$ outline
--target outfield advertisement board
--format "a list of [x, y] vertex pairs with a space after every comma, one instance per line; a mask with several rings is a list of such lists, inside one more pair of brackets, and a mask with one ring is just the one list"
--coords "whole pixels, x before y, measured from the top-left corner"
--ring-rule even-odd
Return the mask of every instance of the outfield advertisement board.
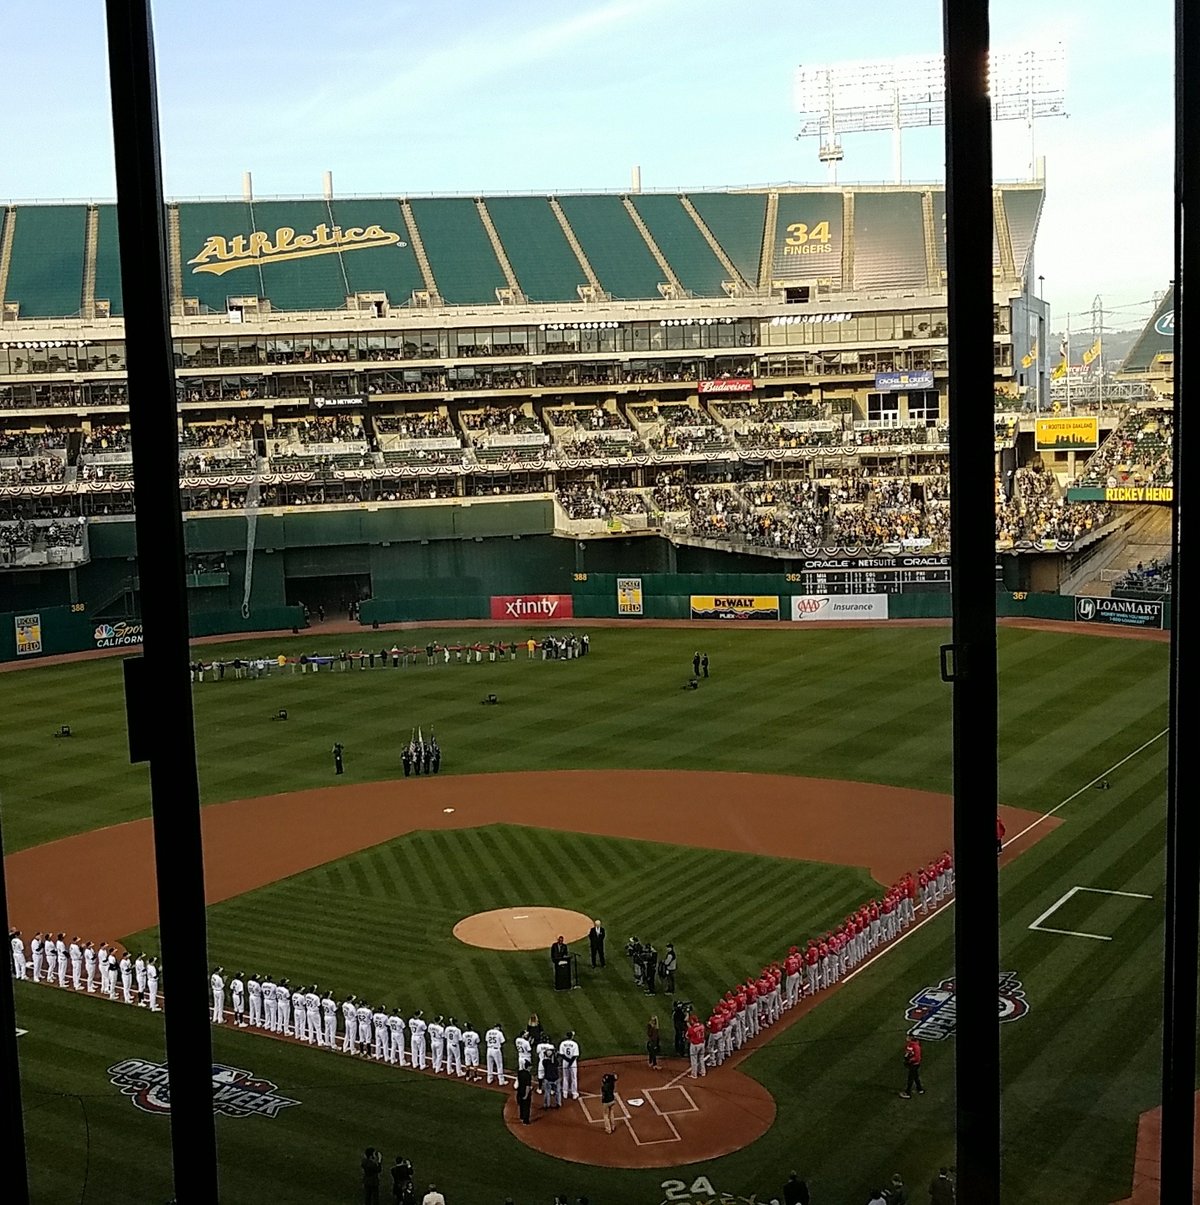
[[889, 616], [887, 594], [846, 594], [842, 595], [821, 595], [793, 596], [791, 600], [791, 620], [796, 621], [825, 621], [886, 620]]
[[1080, 622], [1159, 629], [1163, 627], [1163, 603], [1158, 601], [1090, 596], [1075, 596], [1075, 620]]
[[36, 655], [43, 651], [40, 612], [14, 616], [16, 650], [17, 656]]
[[877, 372], [874, 379], [876, 391], [928, 390], [935, 387], [934, 371], [930, 370]]
[[690, 595], [690, 613], [692, 619], [749, 620], [779, 620], [779, 596], [704, 596]]
[[568, 594], [537, 594], [539, 595], [490, 596], [490, 618], [494, 620], [517, 620], [538, 619], [553, 620], [573, 618], [573, 596]]
[[1095, 416], [1074, 416], [1076, 417], [1035, 419], [1035, 450], [1042, 451], [1095, 450], [1099, 443], [1099, 419]]
[[643, 616], [643, 596], [642, 579], [638, 577], [618, 577], [616, 581], [617, 601], [617, 610], [619, 616]]

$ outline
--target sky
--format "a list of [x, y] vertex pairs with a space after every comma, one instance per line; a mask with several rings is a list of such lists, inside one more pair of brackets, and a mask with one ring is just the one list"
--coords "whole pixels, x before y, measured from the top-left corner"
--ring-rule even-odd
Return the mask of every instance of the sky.
[[[796, 68], [941, 52], [941, 7], [937, 0], [859, 0], [854, 5], [796, 0], [577, 0], [551, 6], [542, 0], [344, 0], [336, 6], [304, 0], [156, 0], [155, 15], [165, 185], [170, 198], [240, 196], [243, 170], [253, 171], [255, 196], [320, 194], [323, 171], [332, 170], [337, 195], [526, 192], [628, 188], [635, 163], [645, 190], [827, 182], [814, 139], [799, 140], [793, 97]], [[1114, 327], [1139, 326], [1172, 276], [1173, 37], [1171, 0], [994, 0], [991, 43], [998, 49], [1029, 49], [1063, 42], [1067, 51], [1067, 116], [1037, 123], [1034, 153], [1045, 157], [1047, 196], [1038, 238], [1037, 265], [1056, 328], [1069, 313], [1073, 329], [1086, 325], [1098, 294]], [[41, 0], [7, 0], [0, 53], [10, 105], [0, 163], [0, 199], [111, 199], [115, 194], [102, 0], [56, 0], [51, 21]], [[846, 135], [838, 182], [892, 182], [891, 135]], [[904, 180], [930, 183], [944, 179], [943, 130], [905, 131]], [[995, 126], [994, 173], [997, 180], [1030, 178], [1032, 145], [1023, 121]], [[32, 98], [17, 118], [15, 98]]]

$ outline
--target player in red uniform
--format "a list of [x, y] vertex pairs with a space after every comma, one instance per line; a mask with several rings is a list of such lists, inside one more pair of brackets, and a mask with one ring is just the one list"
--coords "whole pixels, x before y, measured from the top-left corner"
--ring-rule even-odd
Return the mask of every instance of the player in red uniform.
[[821, 956], [817, 944], [811, 938], [805, 950], [804, 958], [808, 989], [808, 994], [815, 995], [821, 986], [820, 977], [820, 964]]
[[706, 1039], [706, 1032], [705, 1027], [694, 1014], [690, 1017], [686, 1033], [689, 1046], [690, 1073], [691, 1079], [706, 1075], [705, 1045]]

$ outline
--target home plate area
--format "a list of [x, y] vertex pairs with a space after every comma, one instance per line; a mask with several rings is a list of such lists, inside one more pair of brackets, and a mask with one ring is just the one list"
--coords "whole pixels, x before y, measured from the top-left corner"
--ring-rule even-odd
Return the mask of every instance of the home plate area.
[[[521, 1125], [513, 1096], [505, 1104], [505, 1122], [512, 1135], [535, 1149], [560, 1158], [593, 1165], [629, 1168], [670, 1167], [716, 1158], [745, 1147], [762, 1135], [773, 1124], [776, 1109], [772, 1095], [755, 1080], [730, 1066], [720, 1068], [699, 1079], [690, 1079], [685, 1059], [660, 1059], [660, 1070], [649, 1069], [643, 1056], [588, 1061], [580, 1065], [580, 1099], [564, 1101], [561, 1108], [543, 1109], [537, 1095], [530, 1125]], [[613, 1134], [606, 1133], [600, 1095], [600, 1079], [610, 1071], [618, 1075]]]

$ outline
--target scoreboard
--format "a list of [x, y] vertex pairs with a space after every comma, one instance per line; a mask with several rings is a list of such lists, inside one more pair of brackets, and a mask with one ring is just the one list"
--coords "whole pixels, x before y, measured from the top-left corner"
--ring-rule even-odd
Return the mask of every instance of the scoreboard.
[[948, 554], [934, 555], [912, 555], [816, 558], [806, 559], [785, 575], [786, 582], [804, 595], [826, 595], [895, 594], [915, 592], [948, 592], [951, 580], [950, 558]]

